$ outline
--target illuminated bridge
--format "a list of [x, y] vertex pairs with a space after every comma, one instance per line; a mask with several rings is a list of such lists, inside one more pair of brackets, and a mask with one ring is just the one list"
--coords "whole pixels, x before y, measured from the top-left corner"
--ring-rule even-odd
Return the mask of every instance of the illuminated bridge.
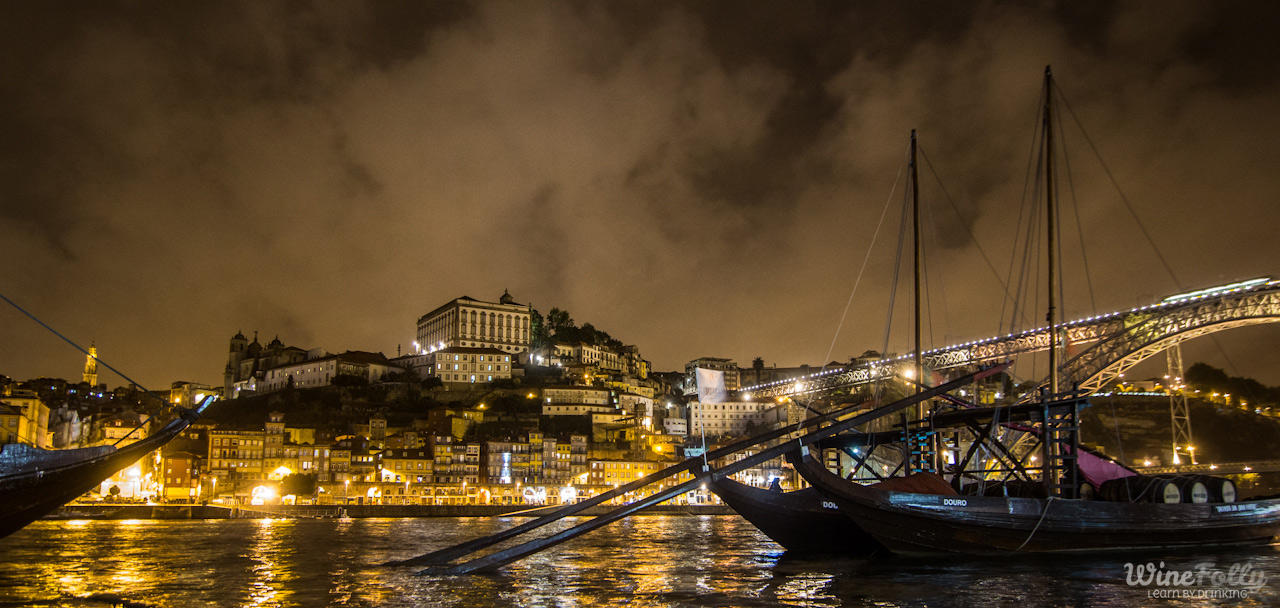
[[[1179, 343], [1214, 332], [1249, 325], [1280, 322], [1280, 281], [1261, 278], [1172, 296], [1156, 304], [1071, 321], [1059, 325], [1060, 343], [1077, 352], [1060, 366], [1061, 386], [1068, 387], [1077, 383], [1082, 390], [1096, 391], [1139, 362]], [[1019, 333], [973, 341], [922, 352], [922, 365], [936, 371], [1000, 361], [1050, 348], [1050, 332], [1046, 326]], [[792, 379], [742, 388], [759, 397], [773, 397], [817, 392], [860, 385], [891, 377], [911, 366], [912, 356], [908, 354]]]

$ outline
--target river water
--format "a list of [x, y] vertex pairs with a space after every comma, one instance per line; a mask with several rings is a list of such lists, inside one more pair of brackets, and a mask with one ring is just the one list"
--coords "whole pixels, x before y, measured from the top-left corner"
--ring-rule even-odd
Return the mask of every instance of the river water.
[[[222, 520], [40, 521], [0, 542], [0, 606], [140, 607], [435, 606], [669, 607], [838, 606], [1264, 606], [1280, 604], [1280, 545], [1178, 556], [980, 560], [842, 559], [794, 560], [738, 516], [652, 516], [622, 520], [489, 575], [422, 576], [417, 568], [380, 566], [523, 522], [505, 518], [316, 520]], [[1126, 563], [1150, 562], [1165, 572], [1194, 571], [1200, 563], [1208, 574], [1198, 588], [1127, 584]], [[1240, 599], [1241, 577], [1226, 580], [1232, 566], [1269, 579]], [[1187, 590], [1194, 597], [1169, 599], [1151, 596], [1166, 589]], [[1233, 596], [1205, 601], [1206, 593]]]

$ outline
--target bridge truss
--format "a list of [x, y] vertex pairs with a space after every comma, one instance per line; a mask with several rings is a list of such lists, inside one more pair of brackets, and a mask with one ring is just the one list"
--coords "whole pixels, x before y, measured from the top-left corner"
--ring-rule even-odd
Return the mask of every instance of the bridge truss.
[[[1280, 322], [1280, 282], [1264, 278], [1169, 297], [1157, 304], [1071, 321], [1057, 327], [1068, 349], [1089, 346], [1062, 364], [1060, 371], [1062, 386], [1078, 385], [1081, 390], [1096, 392], [1136, 364], [1176, 344], [1214, 332], [1256, 324]], [[1017, 333], [931, 350], [921, 354], [925, 368], [940, 371], [1007, 360], [1017, 356], [1049, 349], [1050, 331], [1043, 327]], [[863, 385], [893, 377], [910, 368], [911, 355], [903, 355], [792, 379], [742, 388], [756, 397], [765, 398], [815, 393]]]

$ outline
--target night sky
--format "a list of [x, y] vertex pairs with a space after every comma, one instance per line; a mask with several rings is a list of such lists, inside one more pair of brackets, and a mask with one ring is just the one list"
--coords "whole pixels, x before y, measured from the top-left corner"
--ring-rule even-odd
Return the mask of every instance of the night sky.
[[[920, 175], [930, 291], [926, 340], [932, 345], [984, 337], [1002, 329], [1002, 288], [965, 228], [970, 226], [995, 270], [1009, 274], [1046, 64], [1074, 112], [1063, 120], [1075, 203], [1062, 207], [1068, 317], [1126, 308], [1186, 290], [1279, 273], [1280, 51], [1274, 41], [1280, 6], [1272, 2], [851, 2], [232, 2], [5, 2], [0, 11], [0, 291], [76, 341], [97, 343], [103, 359], [153, 389], [181, 379], [220, 385], [228, 340], [236, 331], [328, 351], [409, 349], [419, 316], [460, 295], [495, 301], [505, 290], [544, 313], [556, 306], [640, 349], [658, 370], [680, 369], [693, 357], [715, 356], [787, 366], [843, 359], [883, 347], [909, 135], [916, 127], [929, 169]], [[0, 310], [0, 372], [21, 379], [44, 375], [78, 380], [84, 357], [7, 306]], [[1222, 332], [1184, 346], [1185, 357], [1280, 385], [1280, 325]], [[909, 270], [903, 271], [889, 350], [908, 349]], [[1159, 249], [1152, 251], [1075, 124], [1078, 118]], [[849, 298], [875, 234], [875, 246], [854, 297]]]

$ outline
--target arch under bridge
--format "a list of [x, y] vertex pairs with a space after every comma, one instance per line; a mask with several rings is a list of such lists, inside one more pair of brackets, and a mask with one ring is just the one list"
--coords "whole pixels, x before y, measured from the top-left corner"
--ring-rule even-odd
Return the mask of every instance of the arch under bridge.
[[[1068, 357], [1060, 368], [1060, 386], [1078, 385], [1080, 389], [1092, 392], [1098, 390], [1138, 363], [1179, 343], [1214, 332], [1250, 325], [1280, 322], [1280, 281], [1260, 278], [1168, 297], [1156, 304], [1076, 320], [1059, 325], [1060, 343], [1066, 345]], [[1001, 361], [1050, 348], [1050, 333], [1047, 326], [1026, 331], [935, 349], [922, 353], [922, 363], [926, 368], [939, 371]], [[902, 355], [792, 379], [742, 388], [758, 397], [774, 397], [818, 392], [861, 385], [892, 377], [912, 364], [912, 355]]]

